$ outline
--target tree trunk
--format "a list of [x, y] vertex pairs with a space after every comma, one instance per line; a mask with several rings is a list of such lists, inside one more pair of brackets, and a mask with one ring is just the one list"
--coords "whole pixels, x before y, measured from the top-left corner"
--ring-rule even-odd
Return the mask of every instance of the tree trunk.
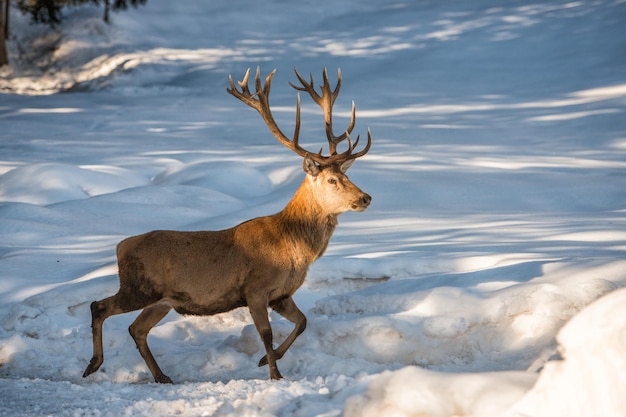
[[[8, 6], [9, 0], [0, 0], [0, 48], [0, 66], [8, 65], [8, 55], [6, 47], [6, 34], [8, 31], [8, 11], [5, 7], [5, 1]], [[6, 11], [6, 17], [5, 14], [5, 9]]]
[[109, 17], [110, 4], [110, 0], [105, 0], [104, 3], [104, 13], [103, 20], [105, 23], [109, 23], [110, 22]]
[[41, 0], [43, 4], [47, 11], [49, 19], [50, 19], [50, 23], [54, 28], [54, 24], [59, 23], [61, 22], [57, 16], [57, 8], [55, 4], [54, 0]]
[[[10, 0], [5, 0], [4, 3], [5, 3], [4, 24], [4, 36], [5, 40], [8, 40], [9, 36], [9, 24], [10, 18], [9, 20], [10, 14]], [[0, 0], [1, 4], [2, 0]]]

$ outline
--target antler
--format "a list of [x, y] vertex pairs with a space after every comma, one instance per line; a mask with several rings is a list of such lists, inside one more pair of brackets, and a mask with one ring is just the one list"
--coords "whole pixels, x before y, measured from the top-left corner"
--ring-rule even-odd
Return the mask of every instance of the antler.
[[[307, 154], [317, 163], [322, 166], [343, 162], [361, 157], [369, 151], [371, 144], [371, 134], [368, 128], [368, 142], [364, 149], [354, 154], [352, 152], [359, 143], [360, 135], [353, 143], [349, 135], [354, 127], [355, 121], [355, 107], [353, 101], [351, 122], [345, 133], [339, 136], [335, 136], [332, 131], [332, 107], [340, 89], [341, 83], [341, 72], [338, 70], [338, 84], [331, 93], [326, 70], [324, 68], [324, 83], [321, 96], [314, 91], [312, 74], [310, 83], [306, 82], [297, 71], [294, 72], [304, 87], [297, 87], [290, 83], [296, 90], [308, 92], [316, 103], [322, 107], [324, 111], [326, 131], [330, 152], [330, 156], [322, 156], [322, 149], [316, 154], [308, 151], [299, 145], [300, 118], [300, 95], [297, 96], [296, 115], [296, 120], [293, 138], [289, 139], [280, 129], [272, 116], [269, 103], [269, 96], [272, 79], [276, 71], [275, 69], [267, 76], [262, 86], [259, 67], [257, 67], [255, 78], [255, 92], [251, 93], [249, 86], [250, 69], [247, 70], [242, 81], [238, 81], [241, 92], [237, 89], [231, 75], [229, 75], [230, 87], [227, 92], [259, 112], [269, 129], [279, 142], [304, 158]], [[345, 152], [338, 154], [335, 145], [348, 138], [348, 148]]]
[[324, 113], [325, 129], [329, 145], [331, 155], [336, 153], [336, 145], [347, 138], [354, 128], [355, 122], [355, 105], [352, 101], [352, 107], [351, 120], [348, 128], [344, 133], [339, 136], [334, 135], [332, 128], [332, 108], [341, 88], [342, 80], [340, 68], [338, 71], [338, 80], [335, 89], [331, 92], [326, 68], [323, 69], [323, 84], [321, 87], [322, 94], [321, 96], [315, 91], [313, 75], [310, 73], [310, 83], [307, 83], [305, 79], [294, 69], [295, 73], [302, 86], [302, 88], [291, 83], [290, 84], [295, 90], [307, 92], [318, 105], [323, 109]]

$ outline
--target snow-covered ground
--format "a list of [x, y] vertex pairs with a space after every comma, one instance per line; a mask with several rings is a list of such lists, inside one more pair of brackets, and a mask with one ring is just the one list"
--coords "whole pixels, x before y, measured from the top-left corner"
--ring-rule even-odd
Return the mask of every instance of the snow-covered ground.
[[[67, 10], [65, 23], [54, 30], [29, 25], [27, 18], [12, 14], [11, 67], [0, 69], [0, 301], [0, 416], [162, 416], [518, 416], [623, 416], [626, 364], [626, 266], [626, 3], [620, 0], [572, 1], [381, 2], [377, 0], [181, 2], [149, 0], [145, 7], [113, 15], [110, 27], [101, 22], [99, 8]], [[101, 370], [86, 379], [80, 377], [91, 356], [90, 303], [118, 290], [114, 246], [124, 237], [155, 229], [222, 229], [252, 217], [279, 212], [304, 177], [300, 159], [277, 143], [255, 112], [225, 93], [229, 73], [240, 80], [247, 68], [259, 65], [264, 74], [276, 68], [271, 100], [278, 122], [290, 132], [295, 112], [294, 69], [320, 77], [325, 65], [333, 81], [340, 66], [344, 84], [335, 108], [335, 125], [348, 124], [351, 99], [357, 104], [357, 132], [373, 131], [373, 149], [350, 169], [350, 178], [374, 199], [367, 212], [343, 214], [326, 255], [312, 266], [306, 283], [294, 297], [308, 317], [308, 328], [279, 363], [284, 380], [269, 381], [267, 368], [256, 367], [263, 348], [246, 309], [210, 317], [167, 316], [148, 338], [158, 361], [175, 385], [156, 385], [126, 330], [137, 313], [111, 317], [104, 325], [105, 361]], [[303, 96], [302, 137], [312, 149], [325, 143], [321, 113]], [[271, 314], [276, 340], [291, 332], [291, 323]]]

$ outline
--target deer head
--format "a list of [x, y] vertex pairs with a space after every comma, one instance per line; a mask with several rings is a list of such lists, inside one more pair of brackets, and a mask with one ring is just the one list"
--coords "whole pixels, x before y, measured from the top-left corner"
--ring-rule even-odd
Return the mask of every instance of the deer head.
[[[368, 142], [361, 151], [353, 153], [359, 142], [360, 136], [353, 142], [350, 136], [355, 124], [355, 106], [353, 101], [349, 127], [339, 137], [333, 133], [332, 108], [342, 86], [341, 70], [338, 70], [338, 82], [332, 91], [325, 67], [323, 73], [323, 84], [319, 95], [315, 89], [313, 75], [308, 83], [295, 69], [295, 73], [302, 86], [290, 84], [295, 90], [307, 92], [311, 97], [323, 110], [326, 136], [329, 146], [329, 156], [322, 155], [323, 148], [317, 153], [313, 153], [299, 146], [300, 118], [300, 94], [297, 95], [295, 127], [293, 137], [289, 138], [280, 130], [271, 113], [269, 102], [271, 83], [276, 70], [271, 71], [262, 85], [259, 66], [255, 78], [255, 93], [251, 92], [249, 86], [250, 69], [247, 70], [242, 81], [238, 81], [239, 89], [235, 86], [232, 76], [229, 76], [230, 85], [227, 92], [259, 112], [271, 132], [279, 142], [303, 158], [303, 167], [315, 199], [331, 213], [336, 214], [350, 210], [363, 211], [370, 205], [371, 197], [363, 192], [348, 179], [346, 172], [355, 160], [368, 152], [372, 143], [371, 133], [368, 128]], [[337, 145], [347, 139], [348, 149], [341, 153], [337, 153]]]

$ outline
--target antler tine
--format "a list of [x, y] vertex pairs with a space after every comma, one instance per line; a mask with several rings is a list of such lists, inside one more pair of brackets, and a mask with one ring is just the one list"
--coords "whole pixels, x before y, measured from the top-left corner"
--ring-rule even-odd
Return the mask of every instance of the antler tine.
[[293, 69], [296, 75], [302, 86], [298, 86], [290, 82], [291, 87], [299, 91], [303, 91], [308, 93], [311, 97], [318, 105], [322, 106], [322, 97], [317, 94], [314, 87], [314, 81], [313, 76], [314, 75], [310, 74], [310, 82], [308, 82], [298, 73], [297, 69]]
[[342, 83], [342, 74], [340, 69], [338, 69], [337, 83], [333, 91], [331, 88], [326, 67], [324, 67], [323, 74], [323, 83], [321, 86], [321, 95], [315, 90], [313, 74], [310, 74], [310, 82], [307, 82], [299, 73], [296, 68], [294, 70], [296, 75], [302, 86], [298, 86], [291, 83], [289, 84], [297, 90], [306, 92], [310, 95], [314, 102], [320, 106], [324, 112], [325, 131], [329, 145], [329, 150], [331, 155], [337, 154], [336, 148], [339, 143], [346, 139], [353, 129], [355, 124], [355, 107], [353, 102], [350, 124], [344, 133], [338, 136], [335, 135], [332, 128], [332, 109], [336, 99], [340, 91]]
[[298, 142], [299, 141], [300, 123], [301, 105], [300, 94], [297, 94], [296, 113], [296, 118], [294, 132], [293, 140], [292, 141], [295, 147], [299, 147]]
[[[360, 151], [355, 154], [352, 154], [349, 159], [355, 159], [363, 156], [369, 152], [372, 142], [371, 132], [369, 128], [369, 126], [367, 130], [368, 137], [368, 141], [364, 149]], [[357, 139], [354, 146], [355, 147], [357, 146], [359, 137], [357, 135]]]
[[[341, 88], [342, 82], [342, 74], [340, 68], [338, 68], [338, 78], [336, 86], [331, 95], [332, 101], [331, 100], [331, 105], [333, 104], [337, 97]], [[323, 89], [324, 91], [328, 91], [330, 94], [330, 85], [329, 81], [326, 67], [324, 67], [323, 72], [323, 78], [324, 84]]]
[[[259, 100], [264, 99], [269, 103], [269, 94], [271, 87], [271, 83], [274, 75], [276, 71], [276, 68], [266, 76], [265, 81], [263, 85], [261, 83], [261, 79], [260, 68], [261, 67], [257, 66], [255, 78], [255, 88], [258, 95], [259, 93]], [[261, 96], [260, 93], [262, 90], [263, 94]]]
[[344, 137], [344, 138], [340, 140], [340, 141], [346, 138], [343, 136], [348, 136], [352, 131], [354, 129], [356, 117], [356, 110], [354, 101], [352, 101], [351, 116], [350, 122], [348, 127], [344, 133], [339, 137]]
[[[242, 91], [249, 93], [248, 82], [249, 77], [250, 73], [250, 68], [248, 68], [246, 72], [242, 81], [238, 81], [239, 86], [242, 88]], [[231, 75], [229, 75], [229, 78], [232, 86], [234, 86]]]

